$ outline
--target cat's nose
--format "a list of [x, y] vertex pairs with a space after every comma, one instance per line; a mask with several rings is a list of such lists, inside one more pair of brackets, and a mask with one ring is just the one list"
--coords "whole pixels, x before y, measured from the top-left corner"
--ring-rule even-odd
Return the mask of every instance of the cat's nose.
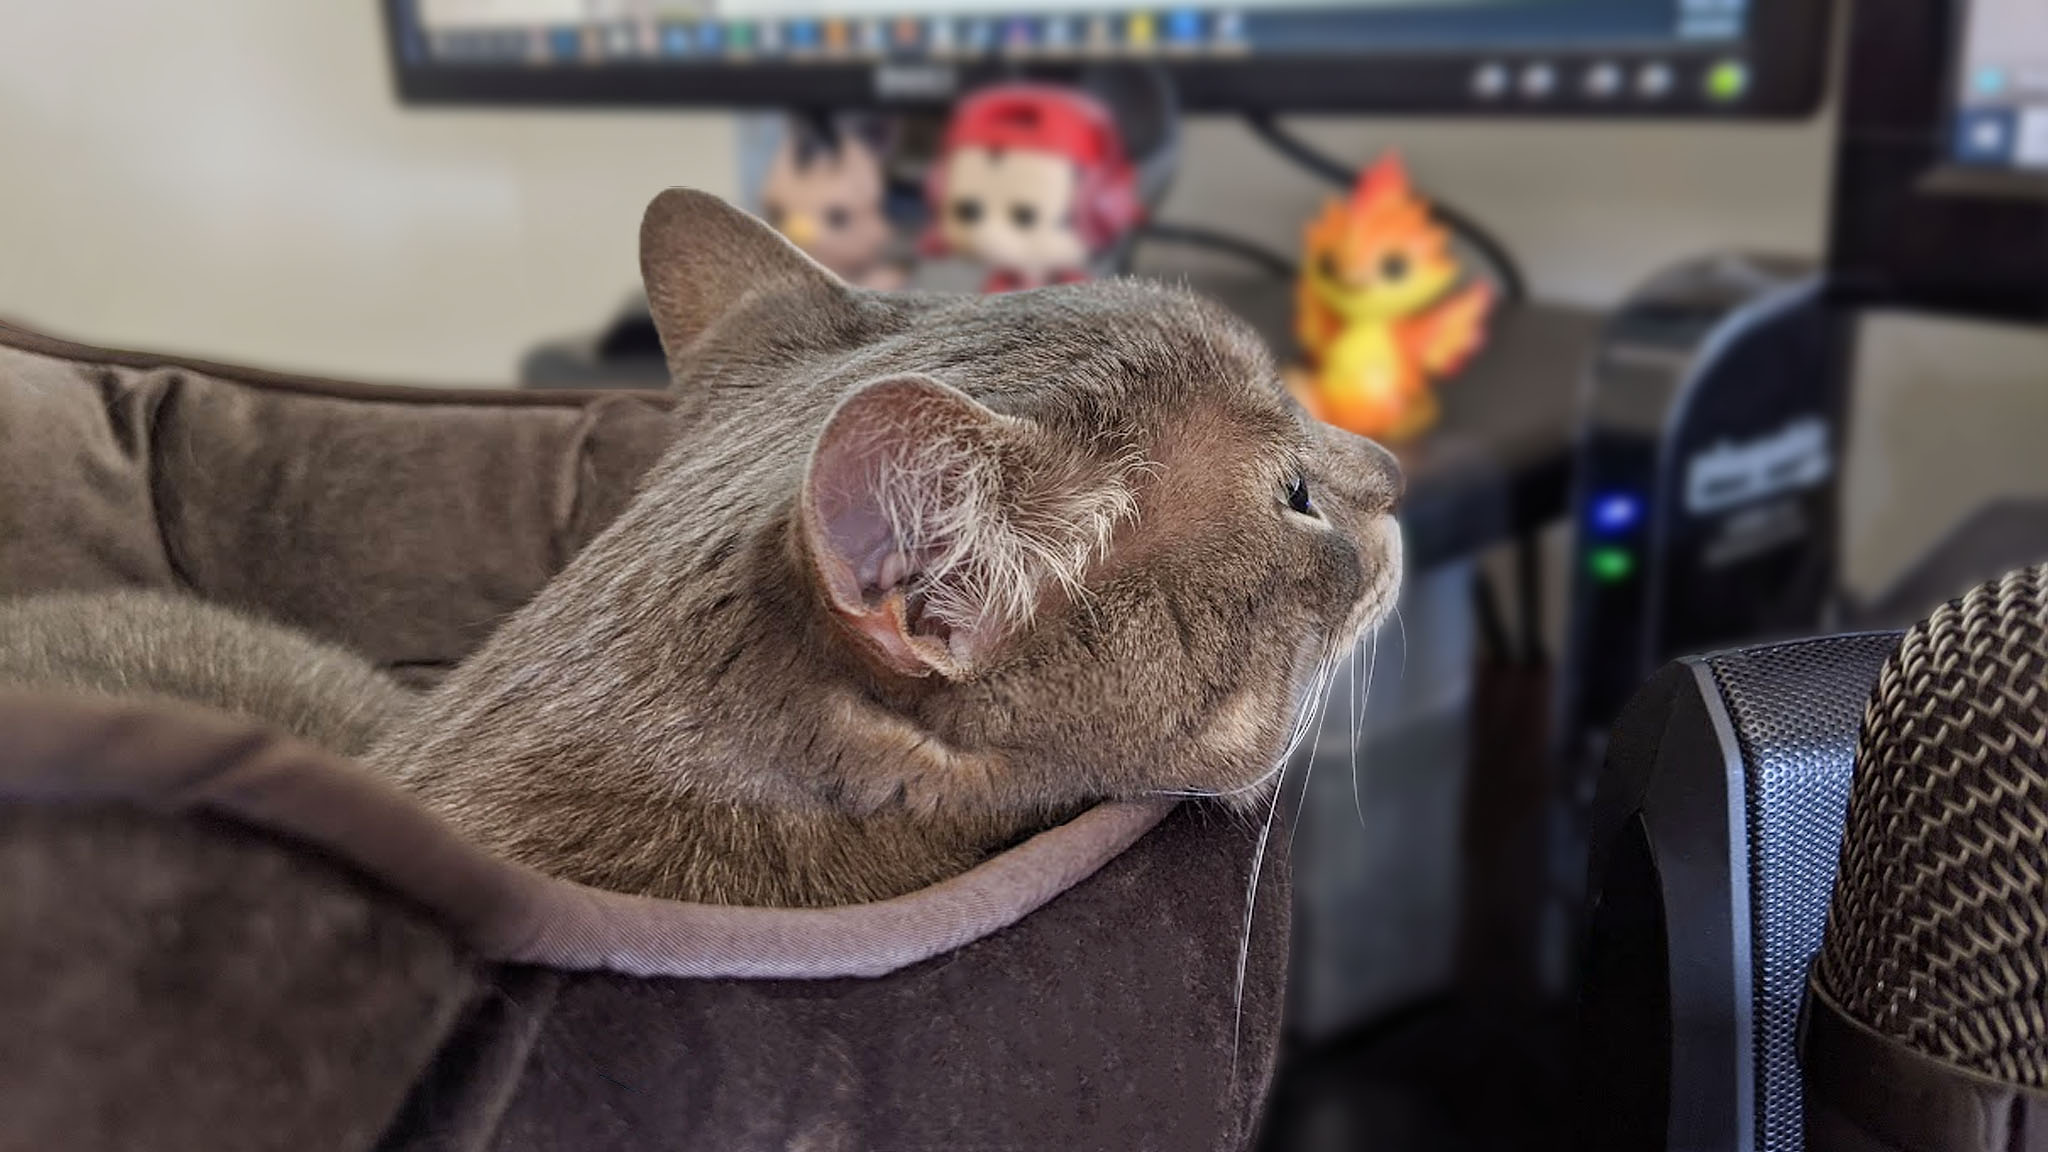
[[1405, 489], [1405, 478], [1396, 456], [1379, 443], [1327, 424], [1318, 424], [1330, 469], [1327, 481], [1336, 487], [1346, 507], [1358, 515], [1373, 516], [1393, 513]]
[[1375, 441], [1362, 439], [1360, 443], [1363, 460], [1361, 472], [1365, 479], [1369, 510], [1372, 514], [1391, 514], [1398, 506], [1406, 488], [1406, 479], [1396, 455]]

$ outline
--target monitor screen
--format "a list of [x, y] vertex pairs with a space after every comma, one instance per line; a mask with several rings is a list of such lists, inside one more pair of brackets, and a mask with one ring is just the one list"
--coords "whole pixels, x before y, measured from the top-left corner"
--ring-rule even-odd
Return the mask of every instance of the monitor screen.
[[1970, 167], [2014, 170], [2048, 176], [2048, 3], [2043, 0], [1970, 0], [1960, 11], [1957, 62], [1951, 82], [1955, 108], [1950, 149], [1953, 162]]
[[659, 102], [836, 107], [874, 103], [944, 101], [985, 76], [1130, 60], [1155, 61], [1175, 77], [1186, 105], [1197, 108], [1332, 108], [1642, 115], [1779, 114], [1806, 111], [1817, 98], [1826, 0], [1236, 0], [1154, 4], [1118, 0], [853, 0], [388, 0], [401, 91], [410, 99], [551, 102]]

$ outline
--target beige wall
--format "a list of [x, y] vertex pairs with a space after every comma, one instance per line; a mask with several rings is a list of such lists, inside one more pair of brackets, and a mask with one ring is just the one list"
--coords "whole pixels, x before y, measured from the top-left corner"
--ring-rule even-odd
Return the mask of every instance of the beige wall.
[[[1538, 296], [1596, 304], [1610, 303], [1652, 270], [1687, 255], [1727, 246], [1814, 255], [1821, 248], [1830, 161], [1830, 126], [1821, 118], [1786, 126], [1405, 120], [1301, 117], [1287, 124], [1334, 155], [1360, 162], [1391, 146], [1401, 151], [1416, 181], [1486, 223], [1514, 249]], [[1196, 123], [1188, 133], [1189, 161], [1165, 214], [1239, 229], [1291, 252], [1297, 247], [1301, 226], [1331, 189], [1275, 157], [1237, 122], [1216, 120]]]
[[1922, 315], [1884, 314], [1871, 317], [1861, 327], [1857, 353], [1860, 369], [1852, 416], [1844, 496], [1844, 577], [1853, 591], [1865, 598], [1878, 595], [1963, 517], [1989, 498], [2000, 496], [2048, 497], [2048, 329], [1959, 321]]
[[640, 209], [654, 190], [680, 182], [731, 192], [732, 152], [729, 117], [665, 113], [401, 112], [389, 87], [377, 4], [369, 0], [97, 0], [92, 4], [0, 1], [0, 313], [84, 338], [318, 371], [399, 379], [506, 381], [521, 350], [538, 336], [590, 329], [614, 312], [638, 281], [633, 242]]

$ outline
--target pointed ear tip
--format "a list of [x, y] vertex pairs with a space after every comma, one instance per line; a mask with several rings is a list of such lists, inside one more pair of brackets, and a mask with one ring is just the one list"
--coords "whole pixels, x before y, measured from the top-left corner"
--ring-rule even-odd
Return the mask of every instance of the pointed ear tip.
[[671, 187], [655, 196], [643, 214], [642, 229], [643, 235], [657, 234], [666, 230], [680, 219], [699, 215], [706, 211], [730, 210], [718, 197], [695, 189], [684, 187]]
[[734, 237], [772, 232], [764, 222], [714, 194], [687, 187], [673, 187], [660, 192], [649, 204], [642, 219], [641, 242], [643, 251], [657, 243], [672, 245], [687, 235], [697, 247], [712, 237]]

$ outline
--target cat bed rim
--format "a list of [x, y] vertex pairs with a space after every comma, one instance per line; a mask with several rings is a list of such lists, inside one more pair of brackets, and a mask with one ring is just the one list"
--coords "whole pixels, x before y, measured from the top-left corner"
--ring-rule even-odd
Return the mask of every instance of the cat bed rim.
[[545, 875], [474, 846], [394, 784], [353, 763], [241, 718], [171, 702], [0, 692], [0, 804], [125, 803], [164, 813], [203, 811], [310, 844], [438, 916], [484, 960], [640, 976], [709, 979], [817, 979], [880, 976], [967, 945], [1007, 927], [1092, 875], [1158, 824], [1177, 803], [1166, 799], [1101, 804], [939, 884], [884, 901], [839, 907], [789, 909], [695, 904], [606, 891]]

